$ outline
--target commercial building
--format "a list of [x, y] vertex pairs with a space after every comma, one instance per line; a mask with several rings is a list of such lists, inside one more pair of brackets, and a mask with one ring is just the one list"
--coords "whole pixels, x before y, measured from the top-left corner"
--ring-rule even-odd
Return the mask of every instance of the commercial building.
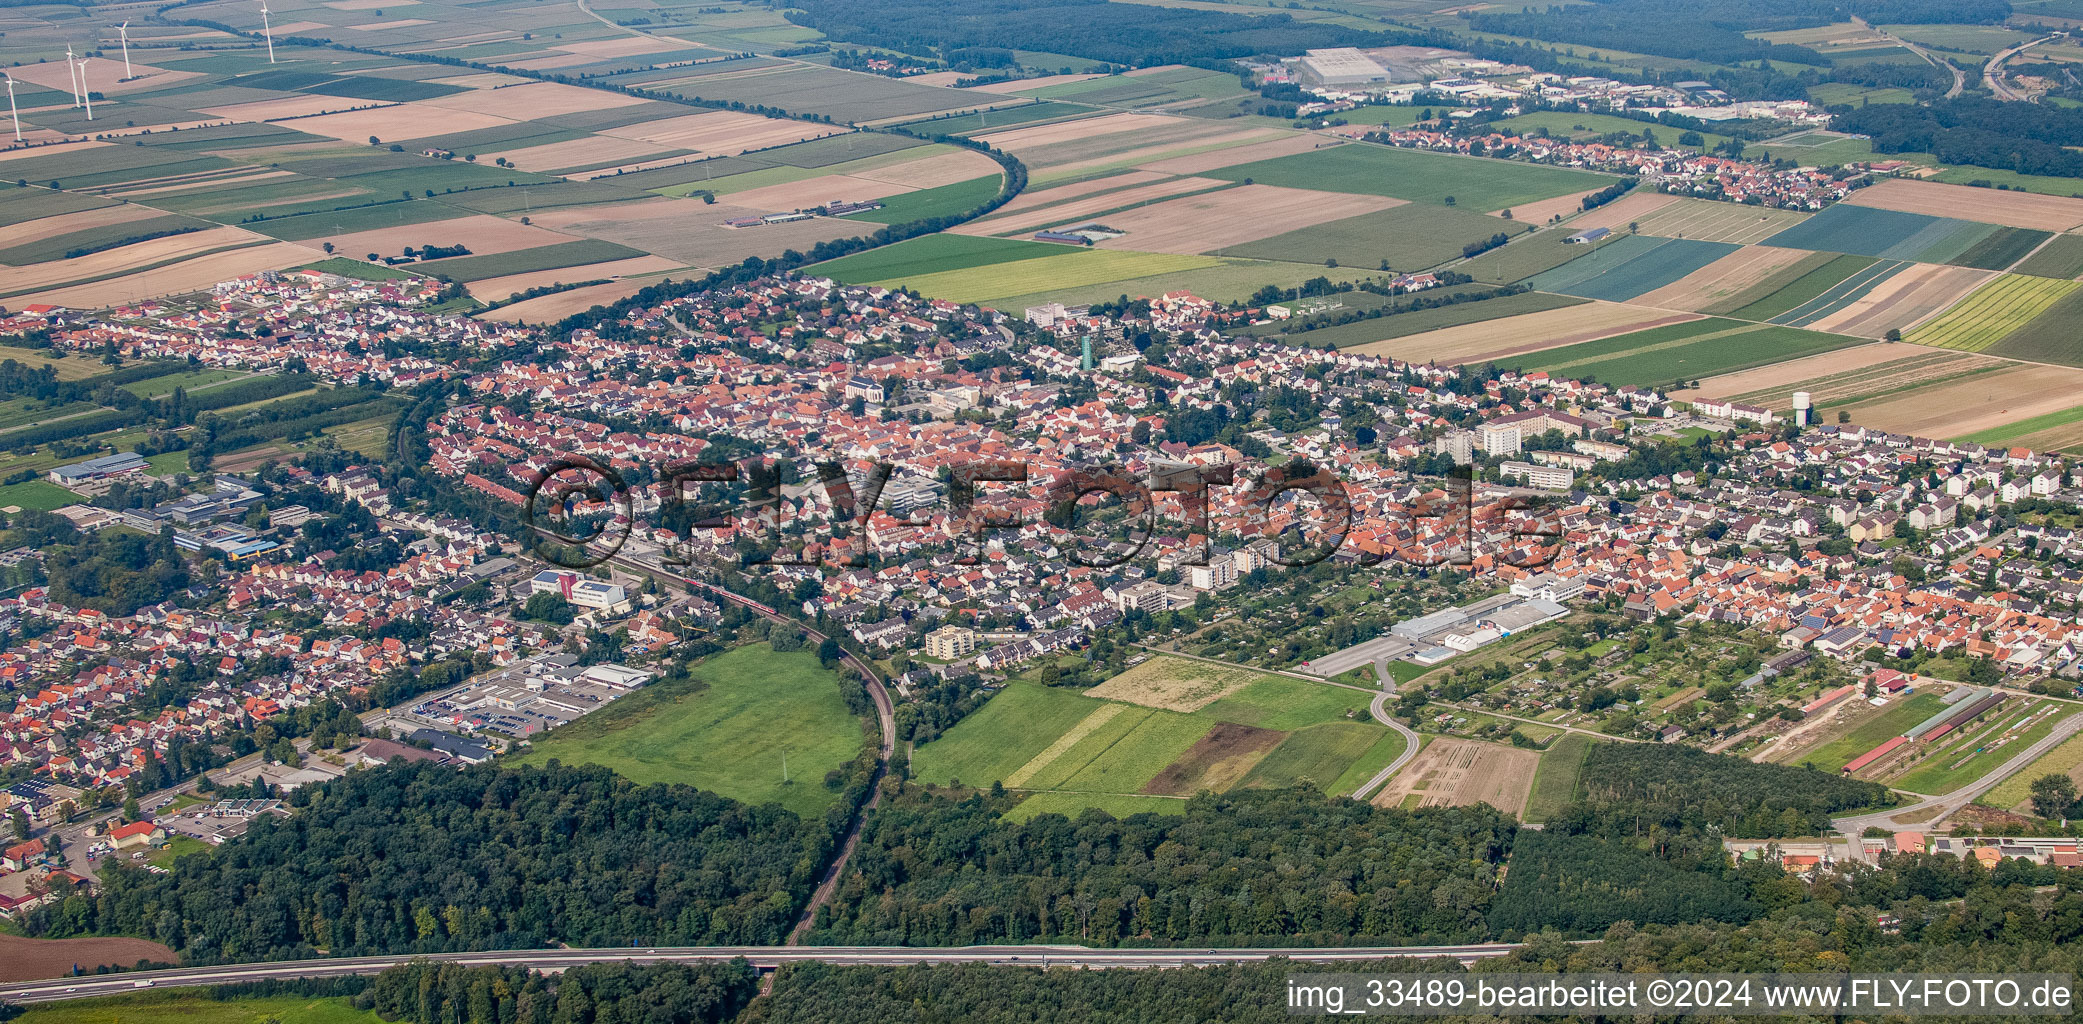
[[1390, 73], [1380, 64], [1355, 48], [1346, 47], [1309, 50], [1300, 62], [1305, 79], [1318, 85], [1330, 88], [1349, 88], [1386, 84], [1390, 81]]
[[48, 473], [48, 480], [60, 486], [74, 487], [97, 479], [106, 479], [143, 471], [148, 467], [147, 460], [133, 452], [121, 452], [51, 469]]

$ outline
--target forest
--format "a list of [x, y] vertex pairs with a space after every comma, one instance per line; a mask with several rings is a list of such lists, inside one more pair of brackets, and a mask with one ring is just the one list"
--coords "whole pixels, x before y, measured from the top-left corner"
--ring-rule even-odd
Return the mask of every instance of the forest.
[[2051, 105], [2005, 102], [1979, 98], [1961, 98], [1925, 104], [1875, 104], [1838, 113], [1832, 120], [1833, 130], [1870, 135], [1876, 153], [1929, 152], [1943, 162], [1968, 164], [2032, 174], [2083, 177], [2083, 155], [2068, 147], [2083, 146], [2083, 110]]
[[1402, 36], [1299, 21], [1284, 13], [1259, 16], [1093, 0], [978, 0], [953, 7], [933, 0], [801, 0], [785, 13], [790, 20], [840, 41], [952, 58], [955, 52], [980, 48], [1017, 49], [1069, 54], [1134, 67], [1235, 58], [1261, 53], [1298, 54], [1310, 48], [1388, 45], [1406, 40]]
[[1658, 744], [1601, 743], [1592, 745], [1582, 775], [1587, 803], [1565, 813], [1563, 825], [1587, 828], [1591, 817], [1652, 821], [1674, 830], [1689, 825], [1708, 825], [1736, 838], [1764, 838], [1811, 834], [1828, 827], [1832, 813], [1893, 802], [1885, 786], [1800, 767], [1754, 762], [1686, 747]]
[[1002, 820], [1011, 798], [979, 794], [960, 801], [910, 790], [871, 816], [846, 877], [820, 915], [810, 941], [829, 944], [936, 945], [1006, 942], [1071, 942], [1102, 946], [1122, 944], [1303, 945], [1450, 943], [1481, 939], [1496, 874], [1516, 825], [1489, 807], [1386, 810], [1296, 789], [1197, 796], [1180, 816], [1143, 814], [1121, 819], [1090, 811], [1075, 820], [1044, 813], [1023, 824]]
[[1554, 6], [1506, 14], [1465, 13], [1474, 29], [1536, 39], [1723, 64], [1753, 63], [1764, 60], [1829, 68], [1831, 60], [1806, 47], [1766, 42], [1744, 33], [1824, 26], [1858, 16], [1872, 23], [1997, 23], [2010, 14], [2009, 0], [1853, 0], [1847, 3], [1826, 3], [1815, 0], [1756, 0], [1736, 5], [1690, 0], [1603, 0], [1580, 5]]
[[572, 945], [778, 944], [786, 935], [845, 819], [807, 822], [776, 806], [751, 807], [685, 786], [636, 786], [602, 768], [549, 765], [540, 769], [470, 768], [399, 762], [294, 793], [292, 817], [256, 819], [246, 838], [180, 859], [171, 874], [111, 865], [98, 897], [76, 895], [23, 916], [21, 925], [30, 935], [58, 937], [102, 932], [146, 936], [180, 950], [185, 963], [296, 959], [326, 948], [334, 956]]
[[1508, 874], [1490, 919], [1493, 933], [1507, 939], [1548, 929], [1574, 935], [1598, 934], [1619, 920], [1641, 924], [1673, 924], [1704, 921], [1748, 921], [1758, 910], [1717, 843], [1700, 863], [1675, 862], [1609, 840], [1545, 830], [1520, 830], [1515, 840]]

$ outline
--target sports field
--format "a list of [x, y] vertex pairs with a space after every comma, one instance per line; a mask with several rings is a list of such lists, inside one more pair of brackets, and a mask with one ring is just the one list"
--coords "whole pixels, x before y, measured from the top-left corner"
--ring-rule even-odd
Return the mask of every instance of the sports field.
[[861, 725], [841, 700], [839, 677], [808, 652], [776, 653], [764, 644], [752, 644], [693, 664], [689, 680], [659, 682], [536, 739], [521, 763], [540, 764], [554, 758], [569, 764], [599, 764], [637, 783], [681, 782], [754, 805], [775, 802], [805, 817], [821, 814], [839, 795], [822, 784], [825, 774], [857, 756], [865, 741]]
[[1208, 176], [1298, 188], [1356, 192], [1482, 211], [1508, 208], [1532, 201], [1603, 187], [1615, 179], [1605, 175], [1502, 160], [1441, 154], [1371, 145], [1348, 145], [1207, 171]]
[[2007, 335], [2030, 322], [2079, 287], [2078, 283], [2018, 275], [2003, 275], [1994, 279], [1936, 318], [1905, 334], [1905, 340], [1920, 344], [1970, 351], [1984, 351]]
[[1664, 287], [1738, 250], [1736, 244], [1661, 238], [1645, 235], [1628, 236], [1560, 267], [1536, 275], [1526, 282], [1534, 289], [1610, 301], [1622, 301]]

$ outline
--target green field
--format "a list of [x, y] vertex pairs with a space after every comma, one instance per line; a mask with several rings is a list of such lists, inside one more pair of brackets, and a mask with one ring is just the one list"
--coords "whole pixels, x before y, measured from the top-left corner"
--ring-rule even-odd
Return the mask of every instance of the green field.
[[646, 255], [640, 250], [597, 239], [583, 239], [550, 245], [482, 256], [461, 256], [414, 265], [423, 273], [436, 275], [464, 283], [517, 274], [576, 267]]
[[[536, 739], [521, 763], [540, 764], [554, 758], [569, 764], [600, 764], [637, 783], [684, 783], [750, 804], [777, 803], [808, 818], [822, 813], [839, 795], [822, 784], [825, 774], [853, 759], [863, 747], [863, 729], [841, 700], [838, 675], [822, 668], [811, 652], [780, 654], [754, 643], [694, 664], [691, 680], [658, 683]], [[783, 757], [787, 759], [788, 783], [783, 782]]]
[[1268, 729], [1291, 730], [1322, 723], [1366, 720], [1371, 694], [1349, 688], [1306, 681], [1287, 676], [1267, 675], [1208, 705], [1197, 713], [1222, 721]]
[[[1913, 792], [1938, 795], [1952, 792], [1985, 776], [2050, 734], [2061, 721], [2083, 709], [2075, 705], [2036, 699], [2017, 698], [1998, 708], [1997, 713], [1940, 739], [1935, 753], [1911, 770], [1890, 781], [1891, 785]], [[1992, 731], [1992, 726], [2001, 725], [2006, 732], [2042, 708], [2053, 708], [2053, 712], [2042, 717], [2001, 745], [1990, 744], [2005, 733]], [[1961, 749], [1972, 738], [1974, 745]]]
[[956, 135], [1004, 130], [1009, 127], [1099, 113], [1093, 108], [1073, 103], [1045, 102], [1037, 104], [905, 123], [906, 128], [924, 133]]
[[1746, 320], [1764, 321], [1784, 314], [1815, 299], [1853, 275], [1873, 265], [1875, 261], [1870, 257], [1850, 255], [1831, 256], [1826, 253], [1816, 253], [1778, 272], [1741, 293], [1709, 307], [1704, 311]]
[[1325, 223], [1219, 250], [1220, 254], [1247, 258], [1315, 263], [1335, 258], [1339, 265], [1364, 269], [1386, 267], [1404, 272], [1423, 270], [1462, 256], [1465, 245], [1486, 240], [1499, 233], [1514, 235], [1529, 231], [1529, 226], [1469, 210], [1414, 203], [1356, 217]]
[[1981, 269], [2003, 270], [2018, 262], [2052, 237], [2053, 232], [2000, 226], [1997, 231], [1973, 245], [1952, 261], [1956, 265]]
[[1402, 735], [1385, 729], [1372, 746], [1354, 762], [1327, 788], [1331, 795], [1350, 795], [1401, 756], [1407, 745]]
[[1594, 741], [1588, 736], [1580, 733], [1564, 732], [1542, 755], [1522, 819], [1529, 822], [1543, 822], [1559, 813], [1575, 799], [1582, 770]]
[[1282, 336], [1285, 341], [1319, 347], [1328, 343], [1340, 348], [1372, 343], [1449, 327], [1582, 304], [1589, 300], [1540, 292], [1523, 292], [1495, 298], [1418, 310]]
[[2071, 289], [2038, 316], [2007, 334], [1983, 350], [1985, 354], [2083, 367], [2083, 336], [2079, 336], [2077, 325], [2083, 322], [2083, 289], [2077, 289], [2072, 282], [2058, 282]]
[[847, 284], [914, 277], [1057, 255], [1067, 251], [1063, 246], [1035, 242], [946, 234], [933, 234], [818, 264], [813, 269], [815, 273]]
[[1610, 301], [1623, 301], [1667, 285], [1739, 249], [1735, 244], [1687, 239], [1669, 239], [1643, 235], [1629, 235], [1586, 256], [1528, 279], [1528, 285], [1534, 289]]
[[1612, 236], [1596, 245], [1570, 244], [1565, 241], [1570, 233], [1566, 228], [1541, 231], [1485, 253], [1455, 267], [1456, 271], [1468, 274], [1480, 282], [1496, 284], [1514, 283], [1552, 269], [1616, 243], [1627, 236]]
[[46, 511], [82, 501], [80, 496], [45, 480], [38, 479], [16, 484], [0, 486], [0, 508], [15, 506]]
[[983, 787], [1010, 776], [1093, 711], [1097, 702], [1074, 690], [1015, 683], [1010, 685], [934, 741], [916, 747], [912, 761], [913, 776], [924, 783]]
[[291, 1022], [295, 1024], [381, 1024], [382, 1019], [372, 1012], [354, 1010], [345, 999], [314, 999], [292, 995], [217, 1001], [207, 998], [198, 990], [82, 1000], [25, 1008], [14, 1020], [29, 1024], [252, 1024]]
[[2083, 765], [2083, 733], [2065, 741], [2019, 772], [2006, 779], [1979, 798], [1977, 802], [2000, 808], [2009, 809], [2029, 800], [2031, 783], [2042, 776], [2050, 774], [2066, 774]]
[[2041, 194], [2069, 197], [2083, 197], [2083, 182], [2073, 177], [2035, 175], [1975, 166], [1958, 166], [1946, 168], [1930, 179], [1943, 183], [2001, 185]]
[[[1837, 772], [1847, 763], [1889, 739], [1900, 735], [1945, 707], [1939, 693], [1922, 691], [1906, 701], [1895, 700], [1878, 715], [1867, 719], [1847, 733], [1810, 750], [1791, 762], [1828, 772]], [[1845, 700], [1860, 699], [1854, 695]]]
[[1463, 209], [1480, 212], [1509, 208], [1531, 201], [1599, 188], [1614, 182], [1611, 176], [1510, 161], [1434, 153], [1372, 145], [1347, 145], [1208, 171], [1208, 177], [1289, 187], [1389, 196], [1419, 202], [1450, 204]]
[[248, 376], [245, 371], [221, 368], [210, 368], [190, 371], [152, 378], [121, 385], [121, 389], [141, 398], [152, 399], [169, 395], [178, 387], [190, 392], [209, 385], [238, 379]]
[[885, 224], [899, 224], [928, 219], [959, 216], [977, 208], [997, 195], [1002, 187], [1002, 175], [988, 175], [963, 182], [886, 197], [881, 209], [850, 215], [844, 219]]
[[[1975, 352], [1983, 351], [2034, 319], [2078, 288], [2079, 283], [2019, 275], [2000, 275], [1942, 314], [1907, 333], [1903, 339], [1918, 344]], [[2063, 325], [2072, 332], [2073, 325]]]
[[2064, 234], [2055, 237], [2039, 250], [2011, 269], [2013, 273], [2072, 280], [2083, 274], [2083, 236]]
[[1734, 321], [1708, 318], [1533, 353], [1498, 362], [1523, 370], [1543, 370], [1559, 376], [1596, 380], [1609, 384], [1658, 384], [1684, 380], [1695, 380], [1867, 342], [1861, 339], [1774, 325], [1746, 325]]
[[1088, 810], [1096, 809], [1118, 818], [1125, 818], [1138, 813], [1185, 814], [1186, 800], [1172, 797], [1113, 794], [1093, 794], [1050, 792], [1031, 793], [1004, 815], [1005, 819], [1016, 822], [1024, 822], [1044, 813], [1060, 814], [1075, 819]]
[[1402, 736], [1370, 721], [1326, 723], [1293, 732], [1250, 770], [1239, 784], [1243, 788], [1278, 788], [1307, 784], [1334, 796], [1347, 794], [1351, 791], [1334, 789], [1345, 773], [1386, 737], [1394, 742], [1398, 754], [1402, 746]]
[[1155, 275], [1221, 266], [1223, 261], [1208, 256], [1145, 253], [1123, 250], [1081, 249], [1072, 247], [1053, 255], [924, 274], [894, 276], [872, 280], [847, 282], [910, 288], [925, 296], [966, 303], [994, 301], [1037, 289], [1047, 290], [1081, 288]]
[[1551, 138], [1591, 141], [1609, 133], [1626, 133], [1639, 136], [1645, 132], [1653, 133], [1658, 143], [1668, 148], [1698, 151], [1721, 146], [1729, 140], [1728, 136], [1710, 132], [1698, 132], [1703, 141], [1701, 145], [1685, 145], [1679, 141], [1686, 130], [1613, 115], [1557, 111], [1538, 111], [1489, 123], [1492, 128], [1533, 137], [1544, 127]]
[[2083, 420], [2083, 404], [2070, 409], [2039, 415], [1961, 437], [1955, 440], [1966, 441], [1987, 445], [2001, 445], [2040, 431], [2068, 425]]

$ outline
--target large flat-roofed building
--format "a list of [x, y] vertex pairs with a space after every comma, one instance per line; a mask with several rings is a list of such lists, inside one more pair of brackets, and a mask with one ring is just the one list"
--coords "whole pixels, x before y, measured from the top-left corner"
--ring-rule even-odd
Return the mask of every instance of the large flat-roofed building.
[[1390, 80], [1390, 73], [1380, 64], [1357, 49], [1348, 47], [1310, 50], [1301, 62], [1305, 78], [1315, 84], [1333, 88], [1348, 88], [1387, 84]]
[[74, 486], [93, 480], [119, 476], [144, 470], [148, 465], [144, 458], [132, 452], [121, 452], [51, 469], [47, 475], [50, 481], [61, 486]]

